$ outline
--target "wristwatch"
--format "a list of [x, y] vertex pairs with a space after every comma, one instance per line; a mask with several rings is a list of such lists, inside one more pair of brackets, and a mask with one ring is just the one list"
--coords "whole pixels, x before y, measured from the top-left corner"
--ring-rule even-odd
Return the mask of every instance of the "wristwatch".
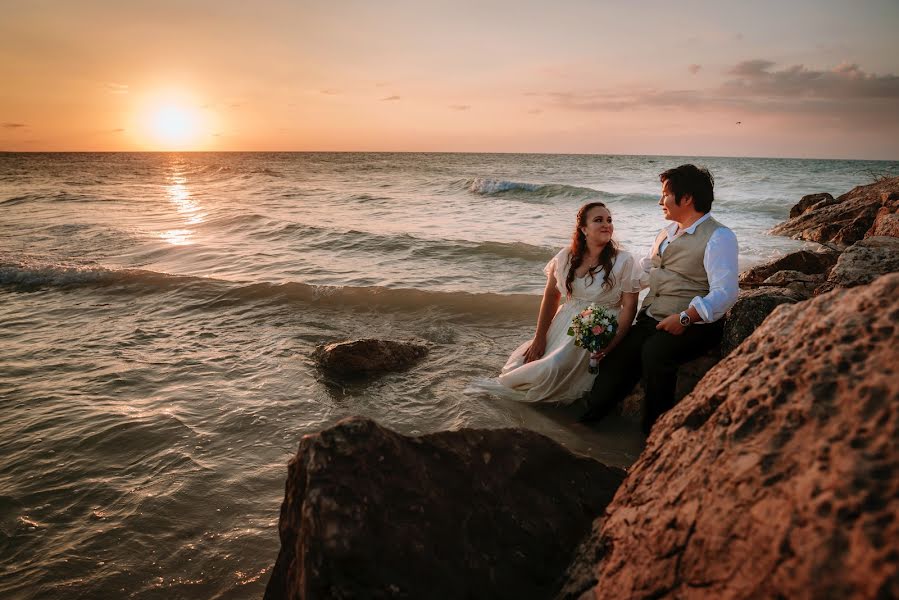
[[679, 321], [682, 326], [687, 327], [691, 325], [692, 321], [690, 317], [686, 311], [682, 311], [679, 316]]

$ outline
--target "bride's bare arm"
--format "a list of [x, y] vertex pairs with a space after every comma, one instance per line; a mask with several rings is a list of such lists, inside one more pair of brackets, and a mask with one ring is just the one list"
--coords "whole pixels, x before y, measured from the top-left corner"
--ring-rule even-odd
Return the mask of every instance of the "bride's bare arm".
[[638, 293], [622, 293], [622, 306], [618, 315], [618, 331], [609, 345], [601, 351], [592, 355], [594, 359], [600, 359], [612, 351], [624, 338], [627, 334], [634, 320], [637, 310]]
[[548, 275], [546, 285], [541, 303], [534, 340], [525, 353], [524, 358], [526, 363], [539, 359], [545, 353], [546, 345], [546, 336], [553, 318], [558, 308], [561, 294], [557, 288], [556, 278], [554, 272]]

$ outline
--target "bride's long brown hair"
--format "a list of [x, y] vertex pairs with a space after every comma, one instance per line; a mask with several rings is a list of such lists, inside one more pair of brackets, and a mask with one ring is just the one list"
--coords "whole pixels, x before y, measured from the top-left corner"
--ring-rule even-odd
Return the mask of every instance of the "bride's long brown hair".
[[[573, 293], [572, 284], [576, 271], [582, 264], [587, 247], [586, 238], [581, 229], [585, 224], [587, 215], [592, 208], [599, 207], [607, 208], [603, 202], [592, 202], [582, 206], [577, 213], [576, 224], [569, 249], [571, 257], [570, 266], [566, 277], [565, 286], [569, 296]], [[612, 270], [615, 258], [619, 251], [617, 243], [610, 239], [600, 254], [599, 263], [591, 267], [588, 273], [591, 279], [589, 285], [593, 283], [597, 268], [601, 267], [604, 273], [602, 286], [609, 290], [614, 284]]]

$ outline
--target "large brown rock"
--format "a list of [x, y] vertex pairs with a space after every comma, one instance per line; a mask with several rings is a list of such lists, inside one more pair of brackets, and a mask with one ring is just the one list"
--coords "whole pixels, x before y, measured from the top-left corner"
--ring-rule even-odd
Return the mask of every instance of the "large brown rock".
[[463, 430], [407, 438], [367, 420], [355, 417], [301, 441], [297, 455], [291, 460], [279, 525], [281, 548], [265, 594], [265, 599], [380, 598], [547, 598], [555, 592], [575, 548], [612, 497], [625, 474], [623, 470], [605, 466], [589, 458], [574, 455], [550, 439], [525, 429]]
[[334, 343], [317, 346], [314, 355], [321, 368], [331, 373], [344, 377], [362, 377], [385, 372], [405, 369], [419, 360], [428, 353], [428, 345], [409, 341], [373, 339], [368, 338]]
[[853, 245], [840, 255], [839, 260], [829, 274], [828, 281], [832, 286], [849, 287], [866, 284], [884, 274], [899, 271], [899, 238], [883, 236], [866, 238]]
[[764, 264], [755, 266], [740, 274], [739, 281], [741, 286], [749, 286], [762, 283], [771, 276], [781, 271], [795, 271], [806, 274], [825, 274], [836, 262], [839, 254], [825, 249], [819, 252], [806, 250], [800, 250], [776, 259]]
[[656, 423], [643, 452], [572, 565], [562, 598], [899, 598], [899, 486], [899, 347], [896, 329], [899, 318], [899, 274], [891, 274], [865, 287], [838, 290], [797, 305], [779, 307], [749, 339], [711, 370], [692, 393]]
[[893, 177], [871, 184], [857, 187], [849, 192], [838, 197], [835, 203], [821, 202], [774, 228], [771, 233], [822, 243], [831, 242], [841, 246], [847, 246], [863, 238], [870, 229], [889, 194], [899, 191], [899, 177]]

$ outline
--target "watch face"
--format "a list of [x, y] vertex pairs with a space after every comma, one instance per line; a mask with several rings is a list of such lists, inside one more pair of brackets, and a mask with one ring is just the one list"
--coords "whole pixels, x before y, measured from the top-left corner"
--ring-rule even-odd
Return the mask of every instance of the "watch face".
[[681, 314], [680, 317], [680, 322], [683, 326], [687, 326], [691, 324], [691, 320], [687, 314]]

